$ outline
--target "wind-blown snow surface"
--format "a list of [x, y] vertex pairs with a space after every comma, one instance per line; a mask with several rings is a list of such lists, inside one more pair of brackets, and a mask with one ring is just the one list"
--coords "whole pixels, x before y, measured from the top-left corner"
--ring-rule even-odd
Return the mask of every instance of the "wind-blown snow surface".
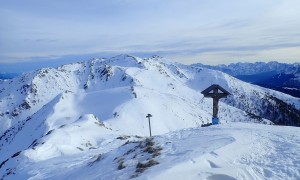
[[246, 179], [300, 179], [300, 163], [299, 158], [300, 154], [298, 151], [300, 147], [299, 128], [282, 127], [239, 123], [231, 123], [233, 124], [220, 125], [208, 128], [185, 130], [168, 134], [163, 137], [156, 138], [159, 143], [163, 144], [164, 150], [163, 154], [158, 161], [162, 162], [162, 167], [157, 166], [144, 176], [150, 179]]
[[[217, 71], [174, 63], [159, 57], [145, 59], [124, 55], [109, 59], [97, 59], [86, 62], [70, 64], [56, 68], [47, 68], [20, 76], [11, 80], [0, 80], [0, 178], [30, 178], [43, 179], [55, 177], [65, 178], [74, 177], [75, 169], [83, 176], [91, 178], [115, 178], [126, 179], [130, 177], [142, 177], [145, 167], [163, 163], [159, 159], [166, 155], [165, 151], [169, 147], [160, 143], [159, 137], [164, 138], [163, 134], [182, 129], [199, 127], [211, 121], [212, 111], [212, 99], [206, 99], [200, 100], [204, 97], [200, 92], [212, 84], [219, 84], [233, 94], [220, 103], [219, 115], [222, 122], [256, 122], [268, 124], [276, 123], [300, 126], [300, 104], [299, 99], [271, 90], [266, 89], [243, 82], [223, 73]], [[150, 142], [140, 137], [148, 136], [148, 122], [145, 116], [151, 112], [152, 135], [162, 135]], [[219, 148], [233, 141], [235, 137], [228, 137], [210, 148]], [[125, 153], [124, 157], [119, 157], [120, 153]], [[62, 167], [69, 170], [61, 171]], [[137, 164], [142, 161], [146, 164]], [[149, 143], [154, 145], [149, 148]], [[128, 140], [128, 144], [123, 145]]]
[[[153, 152], [147, 151], [143, 144], [146, 139], [137, 137], [125, 137], [123, 139], [112, 136], [104, 140], [94, 149], [87, 150], [71, 155], [64, 155], [56, 153], [60, 155], [47, 160], [48, 156], [47, 151], [43, 151], [44, 155], [38, 154], [33, 149], [23, 152], [19, 155], [14, 157], [6, 164], [6, 168], [11, 166], [16, 168], [10, 171], [17, 174], [10, 174], [6, 179], [121, 179], [127, 179], [131, 178], [142, 179], [195, 179], [222, 180], [245, 179], [300, 179], [300, 141], [299, 128], [242, 123], [237, 122], [202, 128], [186, 129], [173, 132], [163, 135], [155, 136], [152, 141], [154, 148], [159, 149], [159, 153], [156, 157]], [[137, 164], [140, 162], [146, 164], [149, 160], [158, 163], [148, 168], [142, 173], [138, 173], [140, 170]], [[68, 127], [69, 133], [77, 127]], [[89, 132], [82, 132], [77, 135], [78, 137]], [[66, 141], [62, 140], [57, 140], [58, 144]], [[123, 167], [119, 168], [122, 160]]]

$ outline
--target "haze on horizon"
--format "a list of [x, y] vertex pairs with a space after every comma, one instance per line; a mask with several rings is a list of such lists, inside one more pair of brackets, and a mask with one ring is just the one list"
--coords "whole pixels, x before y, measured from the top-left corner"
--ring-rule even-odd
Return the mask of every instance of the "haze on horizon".
[[0, 0], [0, 64], [44, 64], [62, 60], [76, 60], [95, 57], [112, 56], [124, 53], [145, 57], [156, 54], [186, 64], [201, 62], [205, 64], [227, 64], [240, 61], [245, 62], [266, 61], [275, 60], [288, 63], [299, 62], [300, 52], [300, 0], [247, 0], [243, 1], [235, 0], [189, 0], [185, 1], [177, 0], [168, 0], [164, 1], [154, 0], [114, 0], [110, 1], [98, 0], [85, 1], [81, 0], [70, 1], [62, 0], [58, 1], [48, 0], [8, 1]]

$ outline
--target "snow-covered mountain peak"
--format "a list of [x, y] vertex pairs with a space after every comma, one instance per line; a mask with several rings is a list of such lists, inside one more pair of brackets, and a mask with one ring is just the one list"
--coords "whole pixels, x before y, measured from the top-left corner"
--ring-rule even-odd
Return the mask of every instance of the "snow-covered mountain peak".
[[300, 72], [299, 74], [300, 64], [298, 63], [289, 64], [285, 63], [281, 63], [274, 61], [272, 61], [267, 63], [263, 62], [249, 63], [234, 63], [227, 65], [221, 65], [213, 66], [200, 64], [196, 64], [193, 66], [199, 67], [203, 67], [215, 70], [218, 70], [233, 76], [246, 82], [252, 83], [260, 86], [276, 90], [285, 93], [289, 94], [295, 97], [300, 97]]
[[298, 67], [300, 63], [288, 64], [284, 63], [280, 63], [276, 61], [272, 61], [268, 62], [260, 62], [250, 63], [244, 62], [232, 63], [228, 65], [221, 64], [221, 65], [214, 66], [206, 65], [200, 63], [196, 64], [193, 66], [206, 67], [211, 69], [220, 70], [234, 76], [243, 75], [248, 75], [259, 74], [269, 72], [278, 73], [282, 72], [287, 73], [292, 73], [294, 69]]
[[[21, 120], [38, 111], [39, 109], [61, 93], [65, 92], [72, 92], [77, 96], [81, 96], [82, 94], [97, 93], [102, 90], [113, 90], [117, 88], [125, 90], [134, 98], [143, 97], [146, 91], [151, 90], [152, 92], [168, 94], [173, 96], [191, 100], [195, 102], [199, 101], [202, 97], [200, 91], [212, 84], [219, 84], [234, 94], [226, 101], [229, 105], [266, 118], [270, 117], [262, 115], [261, 110], [253, 110], [258, 100], [254, 100], [253, 98], [261, 99], [266, 93], [284, 100], [298, 108], [298, 101], [285, 95], [244, 83], [228, 75], [221, 72], [197, 67], [178, 64], [167, 61], [163, 58], [156, 56], [147, 59], [143, 59], [128, 55], [121, 55], [108, 59], [94, 59], [89, 61], [64, 65], [58, 68], [45, 68], [32, 73], [28, 73], [9, 81], [2, 82], [2, 88], [0, 96], [2, 97], [1, 106], [2, 115], [9, 126], [20, 120]], [[247, 101], [254, 103], [250, 106], [246, 106], [237, 99], [243, 97], [249, 97]], [[208, 107], [208, 104], [203, 105]]]
[[133, 56], [125, 54], [121, 54], [123, 55], [119, 55], [106, 60], [106, 61], [103, 62], [112, 66], [117, 66], [128, 67], [132, 67], [134, 66], [139, 67], [141, 64], [143, 60], [144, 59], [142, 59], [138, 57]]
[[[144, 171], [145, 167], [157, 165], [157, 158], [163, 152], [160, 145], [154, 140], [143, 138], [149, 134], [147, 114], [152, 114], [151, 121], [152, 135], [156, 136], [188, 128], [199, 128], [203, 125], [211, 122], [212, 112], [212, 99], [204, 98], [200, 92], [212, 84], [219, 84], [233, 95], [225, 99], [221, 99], [219, 105], [219, 118], [223, 124], [235, 121], [300, 126], [300, 104], [299, 99], [271, 90], [246, 83], [222, 72], [204, 68], [179, 64], [157, 56], [144, 59], [128, 55], [122, 55], [107, 59], [93, 59], [88, 61], [64, 65], [57, 68], [44, 68], [35, 72], [27, 73], [13, 79], [0, 82], [0, 174], [0, 178], [14, 173], [19, 160], [23, 165], [27, 162], [33, 167], [35, 163], [56, 161], [61, 158], [70, 158], [74, 163], [83, 161], [88, 167], [97, 166], [98, 162], [105, 158], [107, 162], [117, 164], [120, 171], [125, 163], [130, 169], [131, 175], [125, 175], [124, 178], [137, 177]], [[233, 139], [220, 140], [221, 144], [231, 143]], [[35, 176], [26, 171], [21, 171], [25, 177]], [[46, 178], [38, 172], [36, 178]], [[139, 168], [135, 171], [131, 169], [135, 166]], [[111, 153], [118, 153], [117, 157]], [[171, 148], [167, 144], [165, 148]]]

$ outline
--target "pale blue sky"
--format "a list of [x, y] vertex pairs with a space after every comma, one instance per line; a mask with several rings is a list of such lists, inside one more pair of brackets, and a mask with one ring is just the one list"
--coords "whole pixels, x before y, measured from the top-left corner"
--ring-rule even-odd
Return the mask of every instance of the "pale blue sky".
[[39, 63], [47, 61], [53, 62], [64, 60], [81, 60], [85, 58], [112, 56], [122, 53], [127, 53], [142, 56], [149, 56], [155, 54], [187, 64], [199, 62], [211, 64], [229, 63], [239, 61], [246, 61], [250, 62], [276, 60], [283, 62], [297, 62], [300, 58], [300, 0], [165, 0], [79, 0], [23, 0], [0, 0], [0, 63], [22, 63], [26, 62]]

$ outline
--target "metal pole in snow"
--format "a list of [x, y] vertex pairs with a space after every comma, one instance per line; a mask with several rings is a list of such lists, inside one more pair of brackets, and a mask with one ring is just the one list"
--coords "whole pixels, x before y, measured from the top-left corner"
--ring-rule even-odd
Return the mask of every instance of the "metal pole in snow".
[[151, 114], [147, 114], [146, 118], [148, 118], [149, 126], [150, 138], [152, 136], [151, 132], [151, 128], [150, 117], [152, 117], [152, 115]]

